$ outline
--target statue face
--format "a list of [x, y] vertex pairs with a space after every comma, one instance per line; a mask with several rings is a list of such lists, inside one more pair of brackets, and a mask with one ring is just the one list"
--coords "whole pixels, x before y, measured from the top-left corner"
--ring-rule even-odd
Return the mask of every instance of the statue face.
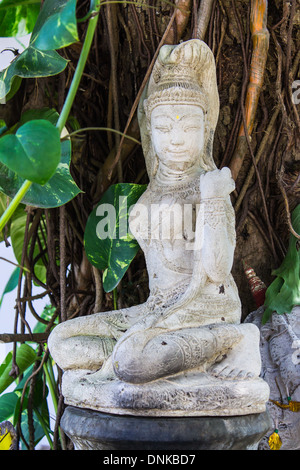
[[174, 105], [162, 104], [153, 109], [151, 116], [151, 126], [152, 144], [160, 162], [170, 168], [177, 169], [182, 171], [196, 165], [201, 167], [201, 155], [204, 144], [204, 114], [202, 108], [197, 105], [180, 105], [182, 104]]

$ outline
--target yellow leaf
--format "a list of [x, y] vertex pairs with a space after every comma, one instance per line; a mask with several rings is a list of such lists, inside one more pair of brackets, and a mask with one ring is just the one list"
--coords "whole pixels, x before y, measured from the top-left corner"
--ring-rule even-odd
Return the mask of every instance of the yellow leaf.
[[279, 407], [283, 409], [289, 409], [293, 412], [299, 412], [300, 410], [300, 402], [296, 401], [292, 401], [289, 396], [288, 399], [288, 404], [285, 404], [281, 403], [278, 401], [270, 399], [270, 401]]
[[278, 450], [281, 448], [282, 444], [282, 442], [277, 429], [275, 429], [275, 430], [270, 436], [268, 442], [271, 450]]
[[11, 434], [9, 431], [5, 430], [5, 434], [0, 436], [0, 450], [10, 450], [11, 444], [12, 446], [12, 441], [13, 439]]
[[285, 404], [281, 403], [278, 401], [270, 399], [271, 402], [275, 404], [279, 407], [283, 409], [287, 409], [291, 407], [290, 406], [289, 404]]
[[289, 403], [289, 407], [291, 411], [295, 412], [299, 412], [300, 410], [300, 402], [294, 401], [290, 401]]

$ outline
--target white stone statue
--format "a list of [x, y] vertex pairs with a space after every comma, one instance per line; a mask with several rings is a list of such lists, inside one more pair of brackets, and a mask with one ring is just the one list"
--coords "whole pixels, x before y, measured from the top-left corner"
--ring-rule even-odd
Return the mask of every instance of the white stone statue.
[[259, 330], [254, 324], [240, 324], [241, 307], [236, 286], [231, 273], [235, 244], [235, 220], [230, 198], [234, 185], [229, 168], [217, 169], [212, 159], [212, 144], [219, 111], [219, 104], [214, 57], [207, 45], [199, 40], [191, 40], [175, 46], [163, 46], [139, 106], [139, 118], [142, 141], [150, 184], [130, 214], [130, 228], [144, 252], [149, 278], [150, 296], [144, 304], [120, 310], [99, 313], [70, 320], [58, 325], [49, 336], [49, 347], [53, 358], [63, 370], [63, 394], [67, 404], [113, 413], [158, 416], [215, 416], [242, 415], [263, 412], [269, 396], [269, 386], [259, 377], [261, 366], [259, 347]]

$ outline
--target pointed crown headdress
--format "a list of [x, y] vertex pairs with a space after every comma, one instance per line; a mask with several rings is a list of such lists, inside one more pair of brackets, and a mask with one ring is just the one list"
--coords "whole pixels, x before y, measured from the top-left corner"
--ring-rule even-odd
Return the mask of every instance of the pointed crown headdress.
[[[163, 104], [188, 104], [201, 106], [206, 116], [206, 147], [212, 146], [212, 140], [219, 113], [219, 98], [217, 86], [215, 61], [212, 51], [202, 40], [193, 39], [176, 45], [166, 45], [161, 48], [149, 80], [140, 101], [138, 112], [138, 116], [141, 132], [141, 138], [149, 177], [153, 176], [154, 171], [153, 154], [151, 147], [149, 125], [152, 110], [157, 106]], [[209, 148], [209, 158], [212, 159], [212, 149]]]

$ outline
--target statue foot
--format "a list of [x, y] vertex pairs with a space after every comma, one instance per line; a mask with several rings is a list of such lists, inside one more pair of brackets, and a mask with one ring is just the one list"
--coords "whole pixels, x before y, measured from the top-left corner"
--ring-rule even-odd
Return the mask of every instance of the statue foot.
[[253, 372], [241, 369], [237, 367], [233, 367], [233, 365], [231, 364], [225, 364], [223, 363], [216, 366], [213, 366], [209, 371], [210, 374], [218, 378], [236, 380], [241, 380], [250, 379], [255, 377], [255, 374]]
[[239, 329], [243, 336], [240, 342], [234, 347], [212, 364], [208, 372], [212, 375], [222, 379], [239, 380], [251, 379], [259, 376], [261, 368], [261, 362], [259, 350], [259, 330], [254, 324], [240, 324]]
[[98, 371], [94, 372], [91, 373], [86, 376], [86, 380], [89, 382], [94, 383], [98, 383], [110, 381], [115, 380], [116, 377], [113, 369], [111, 357], [110, 355], [104, 362], [102, 366]]

